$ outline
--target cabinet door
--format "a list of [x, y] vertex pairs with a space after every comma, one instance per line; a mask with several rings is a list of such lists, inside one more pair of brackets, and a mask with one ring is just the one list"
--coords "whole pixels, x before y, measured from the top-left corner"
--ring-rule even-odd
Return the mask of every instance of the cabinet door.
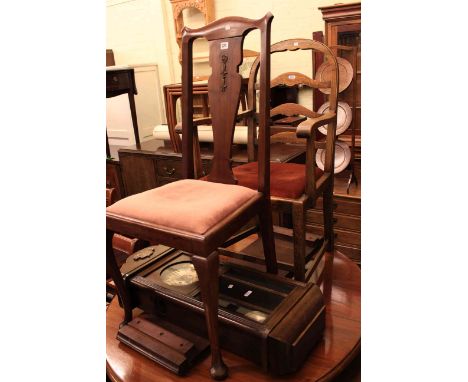
[[122, 172], [122, 176], [127, 196], [142, 192], [157, 187], [156, 172], [153, 159], [147, 157], [135, 155], [126, 155], [123, 153], [119, 154], [121, 168]]
[[106, 189], [113, 189], [112, 196], [112, 201], [114, 202], [126, 196], [122, 180], [120, 166], [118, 162], [108, 160], [106, 164]]

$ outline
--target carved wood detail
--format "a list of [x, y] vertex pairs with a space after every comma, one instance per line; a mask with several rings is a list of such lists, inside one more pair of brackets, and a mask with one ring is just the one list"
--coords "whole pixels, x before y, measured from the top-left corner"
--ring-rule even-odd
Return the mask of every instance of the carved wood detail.
[[189, 8], [194, 8], [200, 11], [204, 16], [206, 25], [214, 20], [214, 11], [213, 0], [170, 0], [172, 7], [176, 36], [177, 43], [179, 47], [179, 61], [181, 61], [182, 32], [184, 25], [183, 14], [183, 10]]

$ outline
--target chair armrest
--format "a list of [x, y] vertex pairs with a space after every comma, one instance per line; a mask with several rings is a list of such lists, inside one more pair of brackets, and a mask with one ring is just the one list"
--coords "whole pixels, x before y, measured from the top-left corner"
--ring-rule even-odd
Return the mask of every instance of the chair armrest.
[[298, 126], [297, 127], [296, 134], [298, 138], [307, 138], [311, 136], [313, 131], [319, 127], [329, 123], [336, 117], [336, 113], [330, 112], [331, 113], [326, 113], [320, 116], [321, 117], [314, 118]]

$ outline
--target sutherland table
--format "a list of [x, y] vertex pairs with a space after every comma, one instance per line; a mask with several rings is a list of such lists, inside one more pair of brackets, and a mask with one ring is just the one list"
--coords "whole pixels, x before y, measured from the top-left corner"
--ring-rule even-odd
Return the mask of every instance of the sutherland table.
[[[244, 382], [248, 381], [263, 382], [282, 380], [307, 382], [320, 381], [329, 381], [341, 373], [344, 369], [360, 351], [360, 311], [361, 307], [360, 288], [360, 270], [357, 265], [340, 253], [336, 251], [333, 272], [333, 281], [331, 293], [331, 302], [327, 305], [326, 327], [323, 339], [312, 352], [303, 367], [296, 373], [285, 377], [279, 378], [263, 373], [259, 367], [240, 357], [223, 350], [224, 359], [229, 368], [228, 382]], [[107, 325], [106, 329], [107, 343], [106, 347], [107, 359], [106, 365], [107, 373], [112, 381], [135, 382], [152, 382], [201, 381], [212, 382], [208, 371], [210, 359], [208, 357], [191, 369], [186, 377], [179, 377], [116, 340], [118, 327], [123, 318], [123, 312], [115, 297], [107, 309]]]
[[[123, 94], [128, 94], [130, 108], [136, 144], [138, 147], [140, 144], [134, 95], [138, 93], [137, 92], [135, 80], [134, 69], [127, 67], [106, 67], [106, 98], [114, 97]], [[110, 150], [106, 131], [106, 146], [107, 156], [110, 157]]]

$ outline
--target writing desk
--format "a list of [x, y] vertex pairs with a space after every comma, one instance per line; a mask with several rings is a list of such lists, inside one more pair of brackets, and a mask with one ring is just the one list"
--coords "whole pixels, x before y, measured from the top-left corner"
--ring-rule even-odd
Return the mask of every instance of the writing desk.
[[[134, 95], [138, 95], [137, 91], [134, 72], [134, 68], [124, 67], [116, 67], [106, 67], [106, 98], [116, 97], [122, 94], [128, 94], [130, 108], [134, 133], [136, 144], [138, 147], [140, 144], [138, 127]], [[108, 157], [110, 157], [110, 148], [106, 131], [106, 152]]]

